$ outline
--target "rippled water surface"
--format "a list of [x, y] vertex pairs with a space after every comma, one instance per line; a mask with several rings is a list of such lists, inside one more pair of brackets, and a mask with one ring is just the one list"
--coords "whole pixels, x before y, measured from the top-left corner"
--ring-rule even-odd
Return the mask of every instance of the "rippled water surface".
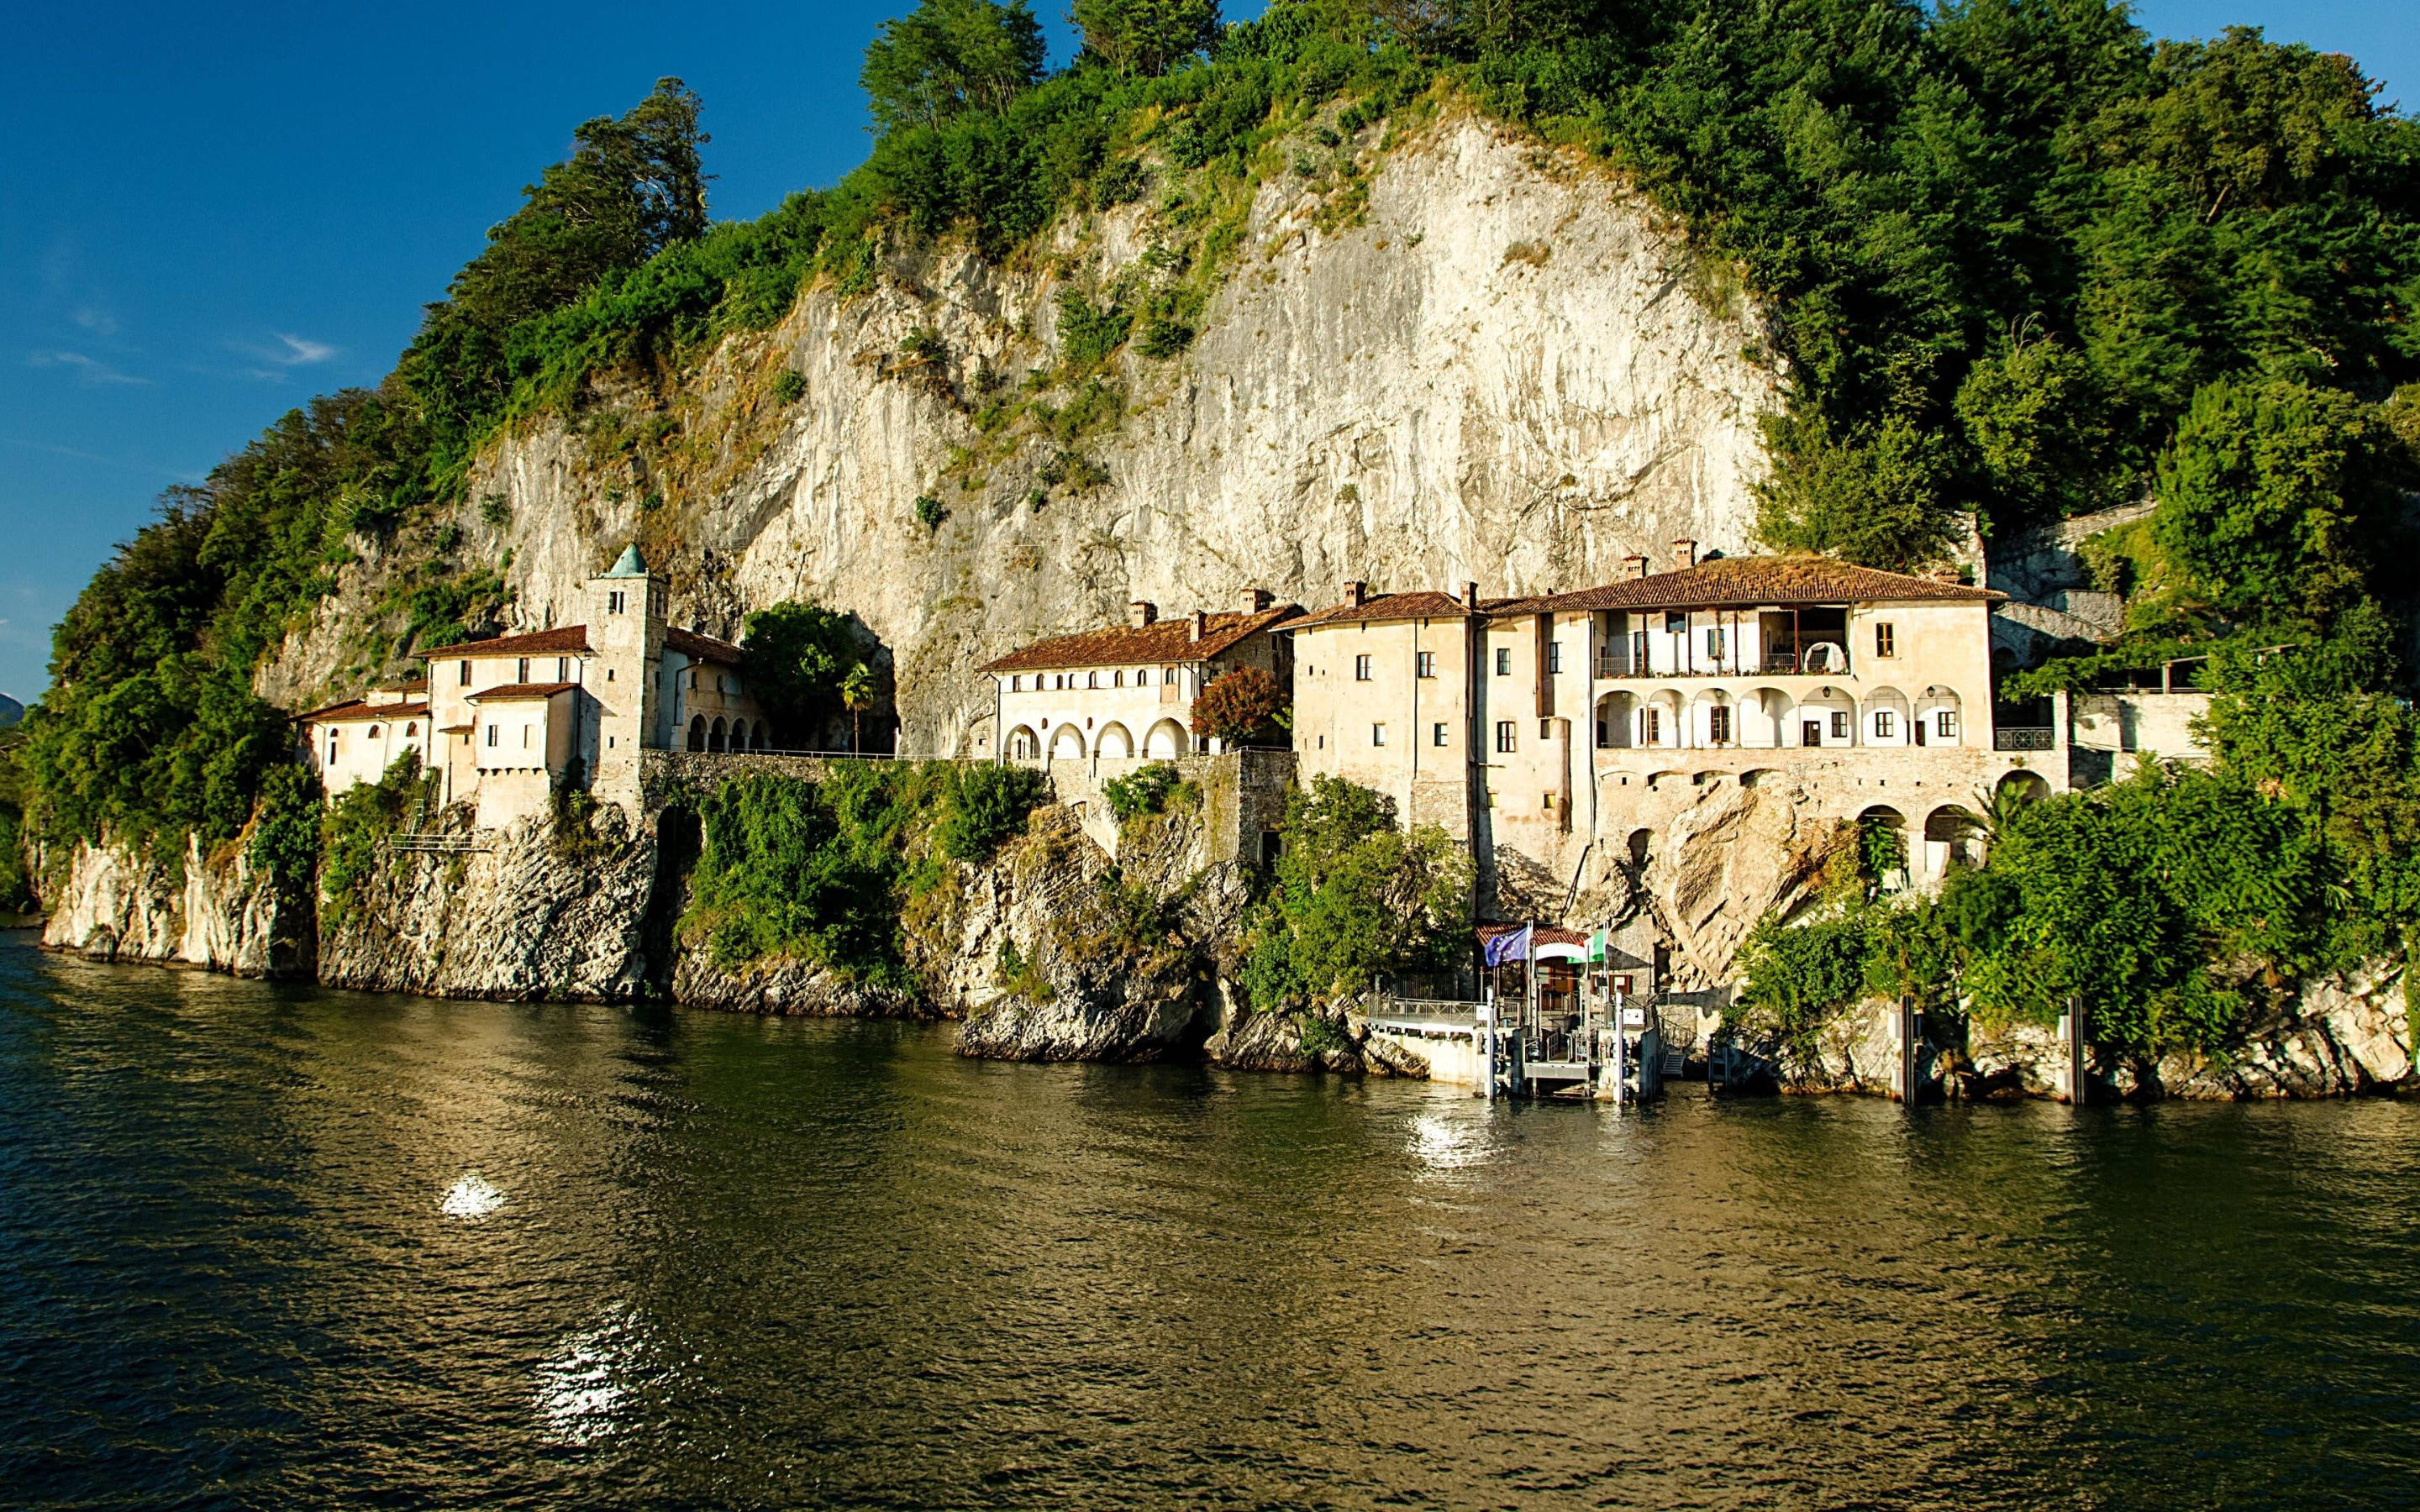
[[1156, 1068], [1016, 1067], [958, 1060], [944, 1029], [341, 995], [44, 957], [14, 936], [0, 950], [0, 1503], [16, 1505], [1605, 1506], [2383, 1506], [2420, 1501], [2420, 1105], [1900, 1110], [1862, 1100], [1712, 1103], [1691, 1090], [1647, 1113], [1486, 1104], [1434, 1088]]

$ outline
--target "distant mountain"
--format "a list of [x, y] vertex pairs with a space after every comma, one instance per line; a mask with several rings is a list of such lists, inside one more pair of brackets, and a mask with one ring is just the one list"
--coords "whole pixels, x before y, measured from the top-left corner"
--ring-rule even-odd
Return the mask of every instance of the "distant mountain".
[[24, 710], [23, 705], [7, 695], [0, 693], [0, 729], [16, 724], [23, 717]]

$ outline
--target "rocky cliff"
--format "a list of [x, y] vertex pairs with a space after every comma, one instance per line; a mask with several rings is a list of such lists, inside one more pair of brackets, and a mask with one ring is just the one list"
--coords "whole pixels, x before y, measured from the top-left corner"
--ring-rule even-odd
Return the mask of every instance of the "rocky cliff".
[[121, 845], [78, 845], [49, 904], [42, 938], [45, 946], [78, 951], [95, 959], [142, 961], [188, 965], [255, 977], [308, 977], [312, 971], [316, 942], [308, 905], [284, 898], [240, 841], [208, 854], [190, 837], [183, 851], [162, 854]]
[[[1112, 401], [1046, 388], [1058, 428], [985, 431], [986, 403], [1059, 363], [1057, 294], [1149, 276], [1169, 232], [1151, 199], [1063, 222], [1044, 248], [1006, 268], [947, 248], [900, 252], [866, 294], [813, 286], [776, 331], [727, 341], [658, 411], [635, 394], [578, 423], [537, 422], [494, 446], [479, 466], [457, 524], [469, 559], [506, 563], [516, 627], [569, 623], [581, 582], [634, 535], [675, 578], [675, 619], [730, 633], [749, 608], [804, 595], [858, 614], [892, 651], [907, 750], [970, 749], [992, 702], [972, 666], [1032, 637], [1116, 620], [1131, 597], [1180, 609], [1228, 605], [1247, 584], [1321, 603], [1349, 576], [1402, 587], [1481, 580], [1489, 592], [1542, 590], [1611, 578], [1625, 552], [1665, 552], [1679, 535], [1735, 552], [1748, 544], [1762, 418], [1779, 406], [1777, 377], [1757, 360], [1758, 326], [1636, 196], [1599, 170], [1467, 117], [1445, 120], [1370, 161], [1366, 202], [1350, 215], [1291, 177], [1261, 186], [1224, 281], [1189, 351], [1164, 363], [1124, 352], [1098, 375]], [[265, 677], [265, 692], [292, 703], [317, 695], [349, 664], [401, 564], [369, 541], [317, 625], [293, 637]], [[784, 368], [803, 378], [802, 396], [783, 405], [770, 382]], [[949, 511], [937, 530], [915, 517], [920, 494]]]

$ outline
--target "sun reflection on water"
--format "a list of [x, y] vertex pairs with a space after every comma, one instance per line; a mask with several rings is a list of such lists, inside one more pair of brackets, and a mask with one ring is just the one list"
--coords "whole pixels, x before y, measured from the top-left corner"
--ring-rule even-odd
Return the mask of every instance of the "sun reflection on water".
[[483, 1218], [504, 1206], [504, 1197], [502, 1191], [475, 1171], [464, 1174], [446, 1192], [441, 1201], [441, 1211], [447, 1217], [474, 1219]]

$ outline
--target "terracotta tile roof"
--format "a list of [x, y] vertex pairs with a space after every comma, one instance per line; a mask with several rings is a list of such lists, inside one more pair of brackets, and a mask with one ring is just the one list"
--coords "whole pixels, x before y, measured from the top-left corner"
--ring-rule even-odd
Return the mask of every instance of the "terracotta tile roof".
[[1120, 665], [1179, 664], [1202, 661], [1219, 655], [1257, 632], [1288, 624], [1302, 614], [1299, 605], [1287, 604], [1250, 614], [1234, 611], [1207, 613], [1202, 639], [1192, 640], [1190, 615], [1157, 621], [1147, 626], [1122, 625], [1054, 638], [1016, 650], [977, 670], [988, 673]]
[[289, 717], [292, 722], [324, 723], [357, 722], [374, 719], [405, 718], [427, 715], [429, 705], [426, 702], [395, 702], [372, 703], [364, 700], [354, 699]]
[[[1533, 942], [1539, 946], [1587, 947], [1591, 937], [1586, 933], [1553, 925], [1538, 924]], [[1524, 926], [1517, 924], [1481, 924], [1477, 931], [1480, 940], [1484, 943], [1499, 936], [1515, 933]]]
[[419, 658], [431, 658], [445, 656], [511, 656], [587, 653], [590, 649], [584, 625], [574, 625], [517, 635], [504, 636], [420, 650], [414, 654]]
[[1854, 565], [1817, 555], [1725, 557], [1686, 569], [1582, 590], [1501, 603], [1498, 611], [1519, 613], [1621, 609], [1672, 609], [1854, 602], [1958, 601], [1993, 603], [2008, 596], [1995, 591]]
[[[1432, 591], [1368, 594], [1358, 606], [1344, 603], [1309, 615], [1285, 626], [1289, 633], [1324, 625], [1340, 623], [1388, 622], [1419, 619], [1463, 618], [1473, 610], [1456, 595]], [[1519, 601], [1506, 599], [1481, 599], [1478, 607], [1483, 611]]]
[[682, 654], [696, 661], [711, 662], [735, 667], [741, 665], [743, 652], [739, 646], [692, 630], [672, 627], [666, 631], [666, 648]]
[[521, 701], [544, 699], [580, 687], [578, 683], [560, 682], [540, 684], [512, 684], [487, 688], [469, 695], [471, 702], [498, 701]]

